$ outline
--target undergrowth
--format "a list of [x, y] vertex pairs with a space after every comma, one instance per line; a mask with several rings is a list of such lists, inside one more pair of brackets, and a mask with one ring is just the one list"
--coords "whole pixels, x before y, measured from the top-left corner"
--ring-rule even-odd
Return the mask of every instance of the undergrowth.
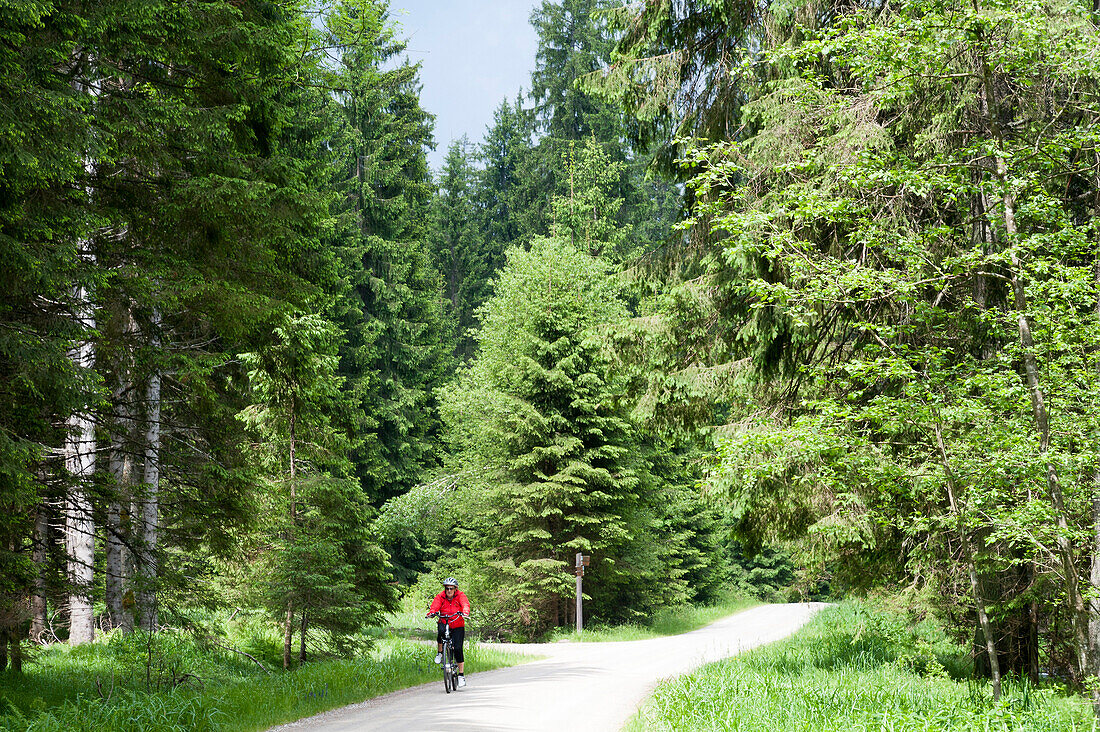
[[727, 597], [717, 604], [705, 606], [683, 606], [660, 609], [644, 623], [634, 623], [612, 626], [597, 623], [586, 627], [578, 634], [576, 630], [562, 629], [555, 632], [548, 638], [551, 642], [567, 640], [585, 642], [604, 642], [641, 640], [684, 633], [698, 629], [729, 615], [759, 604], [757, 600], [741, 597]]
[[[258, 617], [239, 616], [219, 628], [224, 635], [212, 636], [192, 628], [160, 631], [157, 635], [110, 633], [97, 642], [73, 648], [58, 644], [37, 652], [22, 674], [0, 673], [0, 730], [44, 732], [176, 732], [241, 732], [260, 730], [403, 688], [440, 679], [438, 667], [432, 662], [434, 647], [395, 636], [363, 638], [360, 652], [352, 659], [324, 657], [324, 648], [316, 658], [287, 673], [281, 670], [281, 639], [276, 629]], [[475, 672], [522, 662], [527, 658], [468, 642], [466, 652], [468, 668]]]
[[630, 732], [680, 730], [785, 732], [790, 730], [843, 731], [1047, 732], [1097, 729], [1086, 703], [1056, 685], [1033, 686], [1026, 680], [1006, 679], [1001, 701], [994, 705], [988, 681], [971, 679], [971, 665], [965, 649], [957, 645], [931, 620], [914, 621], [902, 614], [865, 603], [847, 602], [822, 611], [800, 632], [786, 640], [702, 668], [692, 674], [662, 684], [626, 728]]

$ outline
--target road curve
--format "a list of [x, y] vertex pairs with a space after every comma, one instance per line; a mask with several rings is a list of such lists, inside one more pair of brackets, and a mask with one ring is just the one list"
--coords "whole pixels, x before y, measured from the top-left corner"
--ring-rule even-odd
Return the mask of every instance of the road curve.
[[551, 732], [612, 732], [619, 731], [661, 679], [682, 675], [699, 666], [786, 637], [802, 626], [823, 603], [763, 605], [741, 612], [690, 633], [641, 641], [594, 643], [508, 644], [507, 649], [545, 656], [528, 664], [479, 673], [470, 668], [468, 687], [446, 696], [440, 681], [403, 690], [275, 728], [270, 732], [296, 732], [303, 730], [330, 732], [363, 732], [383, 729], [387, 732]]

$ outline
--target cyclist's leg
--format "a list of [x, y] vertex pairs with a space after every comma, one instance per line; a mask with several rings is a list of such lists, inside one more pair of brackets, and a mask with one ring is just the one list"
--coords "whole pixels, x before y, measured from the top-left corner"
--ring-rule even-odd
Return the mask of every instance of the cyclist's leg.
[[443, 623], [437, 623], [437, 657], [436, 663], [440, 663], [441, 656], [443, 649], [444, 625]]
[[465, 631], [465, 627], [451, 628], [452, 640], [455, 651], [455, 659], [458, 664], [458, 670], [459, 674], [463, 674], [464, 670], [464, 659], [463, 644]]

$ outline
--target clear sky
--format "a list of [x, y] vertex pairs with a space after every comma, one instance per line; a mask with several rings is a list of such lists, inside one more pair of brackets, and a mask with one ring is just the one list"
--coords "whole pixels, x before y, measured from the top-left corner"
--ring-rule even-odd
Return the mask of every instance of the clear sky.
[[391, 17], [400, 24], [399, 34], [408, 39], [408, 55], [411, 61], [421, 63], [421, 106], [436, 116], [435, 135], [437, 149], [429, 154], [429, 165], [438, 171], [451, 140], [465, 135], [475, 144], [481, 141], [496, 109], [504, 98], [512, 101], [521, 87], [527, 92], [537, 48], [537, 37], [529, 22], [530, 13], [540, 0], [391, 0]]

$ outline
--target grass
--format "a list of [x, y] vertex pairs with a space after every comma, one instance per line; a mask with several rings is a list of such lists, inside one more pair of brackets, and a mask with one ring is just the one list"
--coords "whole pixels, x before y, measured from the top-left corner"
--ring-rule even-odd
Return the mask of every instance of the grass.
[[[263, 729], [418, 684], [439, 680], [439, 668], [432, 663], [433, 648], [417, 641], [392, 636], [375, 639], [367, 651], [352, 659], [333, 659], [310, 662], [290, 672], [267, 673], [245, 656], [199, 641], [191, 634], [164, 630], [150, 646], [148, 636], [113, 634], [94, 644], [72, 648], [60, 644], [42, 650], [22, 674], [0, 673], [0, 730], [158, 732], [173, 730], [192, 732], [246, 732]], [[244, 618], [245, 631], [238, 626], [229, 634], [236, 647], [275, 667], [281, 646], [277, 635], [267, 625]], [[465, 657], [471, 673], [521, 663], [528, 658], [468, 642]]]
[[586, 627], [578, 634], [575, 630], [569, 631], [562, 630], [551, 635], [549, 641], [608, 642], [642, 640], [684, 633], [698, 629], [729, 615], [759, 604], [757, 600], [738, 597], [728, 597], [719, 603], [708, 606], [687, 606], [661, 609], [651, 617], [649, 624], [627, 624], [616, 626], [608, 626], [595, 624], [591, 627]]
[[410, 594], [402, 598], [399, 610], [386, 616], [386, 626], [372, 629], [368, 632], [378, 635], [397, 635], [408, 638], [431, 639], [436, 638], [436, 620], [425, 617], [427, 605], [418, 601], [415, 597]]
[[859, 603], [848, 602], [825, 610], [793, 638], [702, 668], [690, 675], [661, 684], [651, 698], [626, 727], [627, 732], [746, 730], [772, 732], [796, 730], [832, 731], [949, 732], [1032, 732], [1096, 730], [1096, 724], [1086, 703], [1056, 686], [1035, 687], [1021, 680], [1007, 680], [1000, 704], [993, 703], [988, 682], [971, 680], [966, 650], [953, 644], [931, 621], [912, 623], [899, 614]]

